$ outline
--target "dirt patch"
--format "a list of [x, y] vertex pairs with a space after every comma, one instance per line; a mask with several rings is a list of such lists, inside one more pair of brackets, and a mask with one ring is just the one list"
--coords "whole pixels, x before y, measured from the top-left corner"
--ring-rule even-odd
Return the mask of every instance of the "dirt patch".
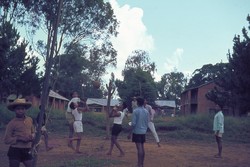
[[[223, 158], [221, 159], [214, 158], [213, 155], [217, 152], [216, 143], [192, 142], [178, 141], [169, 141], [161, 143], [161, 147], [157, 147], [156, 143], [149, 138], [145, 144], [145, 149], [146, 153], [145, 158], [145, 167], [216, 167], [248, 167], [250, 164], [250, 144], [223, 143]], [[126, 139], [125, 136], [120, 136], [119, 139], [120, 145], [125, 149], [125, 157], [118, 157], [119, 153], [115, 147], [111, 156], [106, 155], [107, 151], [108, 151], [110, 142], [100, 137], [84, 137], [82, 142], [81, 151], [84, 153], [80, 155], [74, 153], [73, 150], [67, 147], [66, 136], [55, 134], [50, 134], [50, 145], [54, 147], [50, 152], [45, 152], [44, 143], [41, 144], [39, 152], [38, 167], [43, 167], [47, 164], [53, 164], [56, 162], [63, 162], [84, 157], [93, 157], [107, 160], [107, 162], [111, 160], [116, 160], [120, 163], [111, 166], [124, 167], [136, 167], [137, 155], [134, 143]], [[0, 155], [1, 159], [0, 164], [1, 167], [8, 167], [8, 159], [6, 155], [8, 148], [9, 147], [2, 142], [0, 144]], [[0, 132], [0, 139], [2, 140], [4, 134]]]

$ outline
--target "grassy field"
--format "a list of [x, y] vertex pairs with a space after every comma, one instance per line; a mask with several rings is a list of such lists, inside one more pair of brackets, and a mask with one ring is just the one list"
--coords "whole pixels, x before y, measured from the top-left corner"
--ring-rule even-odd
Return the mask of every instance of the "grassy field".
[[[146, 156], [147, 165], [151, 166], [156, 163], [160, 166], [165, 166], [166, 163], [172, 163], [168, 166], [200, 166], [205, 162], [211, 166], [215, 167], [220, 166], [247, 166], [249, 163], [247, 155], [249, 155], [250, 121], [250, 117], [231, 117], [225, 116], [225, 133], [223, 137], [226, 155], [223, 161], [216, 161], [209, 155], [216, 151], [216, 147], [212, 131], [213, 115], [190, 115], [192, 116], [174, 117], [174, 118], [167, 116], [164, 117], [156, 116], [154, 123], [161, 140], [162, 145], [160, 153], [156, 146], [154, 139], [151, 133], [147, 133], [147, 140], [146, 149], [152, 152]], [[50, 134], [50, 142], [55, 148], [50, 152], [46, 152], [42, 146], [39, 157], [38, 166], [45, 167], [85, 167], [97, 167], [102, 166], [108, 167], [112, 166], [127, 167], [136, 162], [135, 149], [134, 145], [126, 139], [127, 132], [129, 128], [128, 123], [131, 117], [128, 119], [124, 119], [123, 131], [119, 137], [120, 142], [126, 151], [126, 156], [122, 159], [118, 159], [114, 157], [107, 157], [106, 153], [109, 147], [109, 140], [103, 140], [106, 134], [105, 127], [106, 122], [105, 113], [95, 112], [83, 113], [84, 135], [82, 147], [84, 151], [85, 155], [78, 155], [72, 154], [72, 150], [66, 146], [68, 131], [67, 123], [65, 118], [64, 111], [54, 110], [49, 113], [50, 120], [46, 126]], [[14, 113], [7, 110], [5, 106], [0, 106], [0, 123], [1, 137], [2, 139], [6, 124], [14, 117]], [[32, 108], [26, 114], [35, 119], [38, 112], [38, 108]], [[0, 155], [6, 156], [8, 147], [2, 143], [0, 146], [1, 150]], [[0, 162], [0, 166], [5, 165], [9, 162], [6, 157]], [[239, 148], [246, 156], [238, 156]], [[151, 159], [151, 155], [158, 158]], [[112, 124], [112, 118], [109, 123]]]
[[[156, 116], [155, 121], [155, 125], [157, 132], [161, 134], [161, 140], [169, 139], [188, 140], [210, 141], [214, 139], [210, 137], [212, 133], [213, 115], [204, 115], [194, 115], [178, 117], [166, 117]], [[250, 117], [237, 117], [225, 116], [225, 128], [224, 141], [240, 143], [250, 143]], [[89, 112], [83, 114], [83, 121], [84, 127], [89, 130], [85, 132], [85, 135], [93, 136], [96, 137], [105, 135], [105, 121], [106, 123], [105, 113], [95, 112]], [[66, 128], [67, 124], [65, 117], [65, 111], [58, 110], [54, 110], [49, 113], [50, 120], [47, 127], [51, 132], [64, 133]], [[5, 106], [0, 106], [0, 127], [4, 128], [7, 123], [14, 117], [14, 113], [7, 110]], [[35, 118], [38, 112], [38, 108], [32, 108], [26, 113], [33, 118]], [[124, 121], [123, 126], [125, 133], [129, 128], [128, 124], [129, 120], [125, 118]], [[110, 125], [112, 125], [112, 118], [110, 121]], [[128, 116], [131, 117], [131, 114]]]

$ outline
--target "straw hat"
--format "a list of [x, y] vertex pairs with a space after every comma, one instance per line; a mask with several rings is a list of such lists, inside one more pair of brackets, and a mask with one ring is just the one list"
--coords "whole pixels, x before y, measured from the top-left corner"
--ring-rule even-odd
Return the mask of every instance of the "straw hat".
[[22, 98], [17, 98], [19, 99], [14, 100], [14, 102], [10, 103], [7, 107], [10, 111], [14, 111], [15, 107], [20, 106], [26, 107], [24, 108], [26, 109], [30, 108], [32, 104], [30, 102], [26, 102], [26, 100]]

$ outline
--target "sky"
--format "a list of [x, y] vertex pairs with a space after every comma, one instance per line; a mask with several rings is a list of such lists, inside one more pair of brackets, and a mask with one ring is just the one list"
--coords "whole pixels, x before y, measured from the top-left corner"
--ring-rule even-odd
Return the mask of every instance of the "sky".
[[118, 29], [119, 33], [117, 37], [112, 39], [114, 47], [117, 51], [117, 68], [110, 68], [108, 72], [114, 72], [116, 78], [122, 79], [121, 72], [124, 68], [125, 62], [134, 50], [144, 50], [148, 52], [151, 62], [155, 62], [157, 71], [154, 77], [158, 82], [162, 75], [174, 71], [183, 72], [188, 78], [195, 69], [200, 69], [203, 65], [208, 64], [224, 63], [228, 62], [227, 55], [229, 50], [232, 54], [233, 40], [234, 36], [238, 35], [242, 36], [242, 28], [249, 26], [246, 18], [250, 11], [250, 0], [109, 0], [120, 25]]

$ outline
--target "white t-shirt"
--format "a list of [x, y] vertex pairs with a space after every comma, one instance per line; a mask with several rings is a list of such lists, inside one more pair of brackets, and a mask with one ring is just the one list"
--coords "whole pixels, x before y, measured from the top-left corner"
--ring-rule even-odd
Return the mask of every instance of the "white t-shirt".
[[150, 114], [151, 121], [153, 121], [155, 113], [155, 110], [153, 108], [151, 111], [151, 116]]
[[149, 121], [153, 121], [155, 112], [155, 110], [153, 110], [151, 106], [147, 104], [145, 106], [146, 109], [149, 113]]
[[74, 116], [74, 120], [77, 121], [82, 121], [82, 112], [78, 112], [78, 111], [79, 110], [75, 109], [73, 110], [72, 111], [72, 115]]
[[77, 103], [80, 102], [80, 98], [78, 97], [74, 97], [76, 98], [72, 98], [69, 102], [67, 108], [67, 112], [71, 113], [73, 111], [70, 107], [71, 102]]
[[121, 114], [119, 117], [114, 117], [114, 124], [122, 124], [123, 119], [125, 115], [125, 113], [121, 111], [118, 112]]

